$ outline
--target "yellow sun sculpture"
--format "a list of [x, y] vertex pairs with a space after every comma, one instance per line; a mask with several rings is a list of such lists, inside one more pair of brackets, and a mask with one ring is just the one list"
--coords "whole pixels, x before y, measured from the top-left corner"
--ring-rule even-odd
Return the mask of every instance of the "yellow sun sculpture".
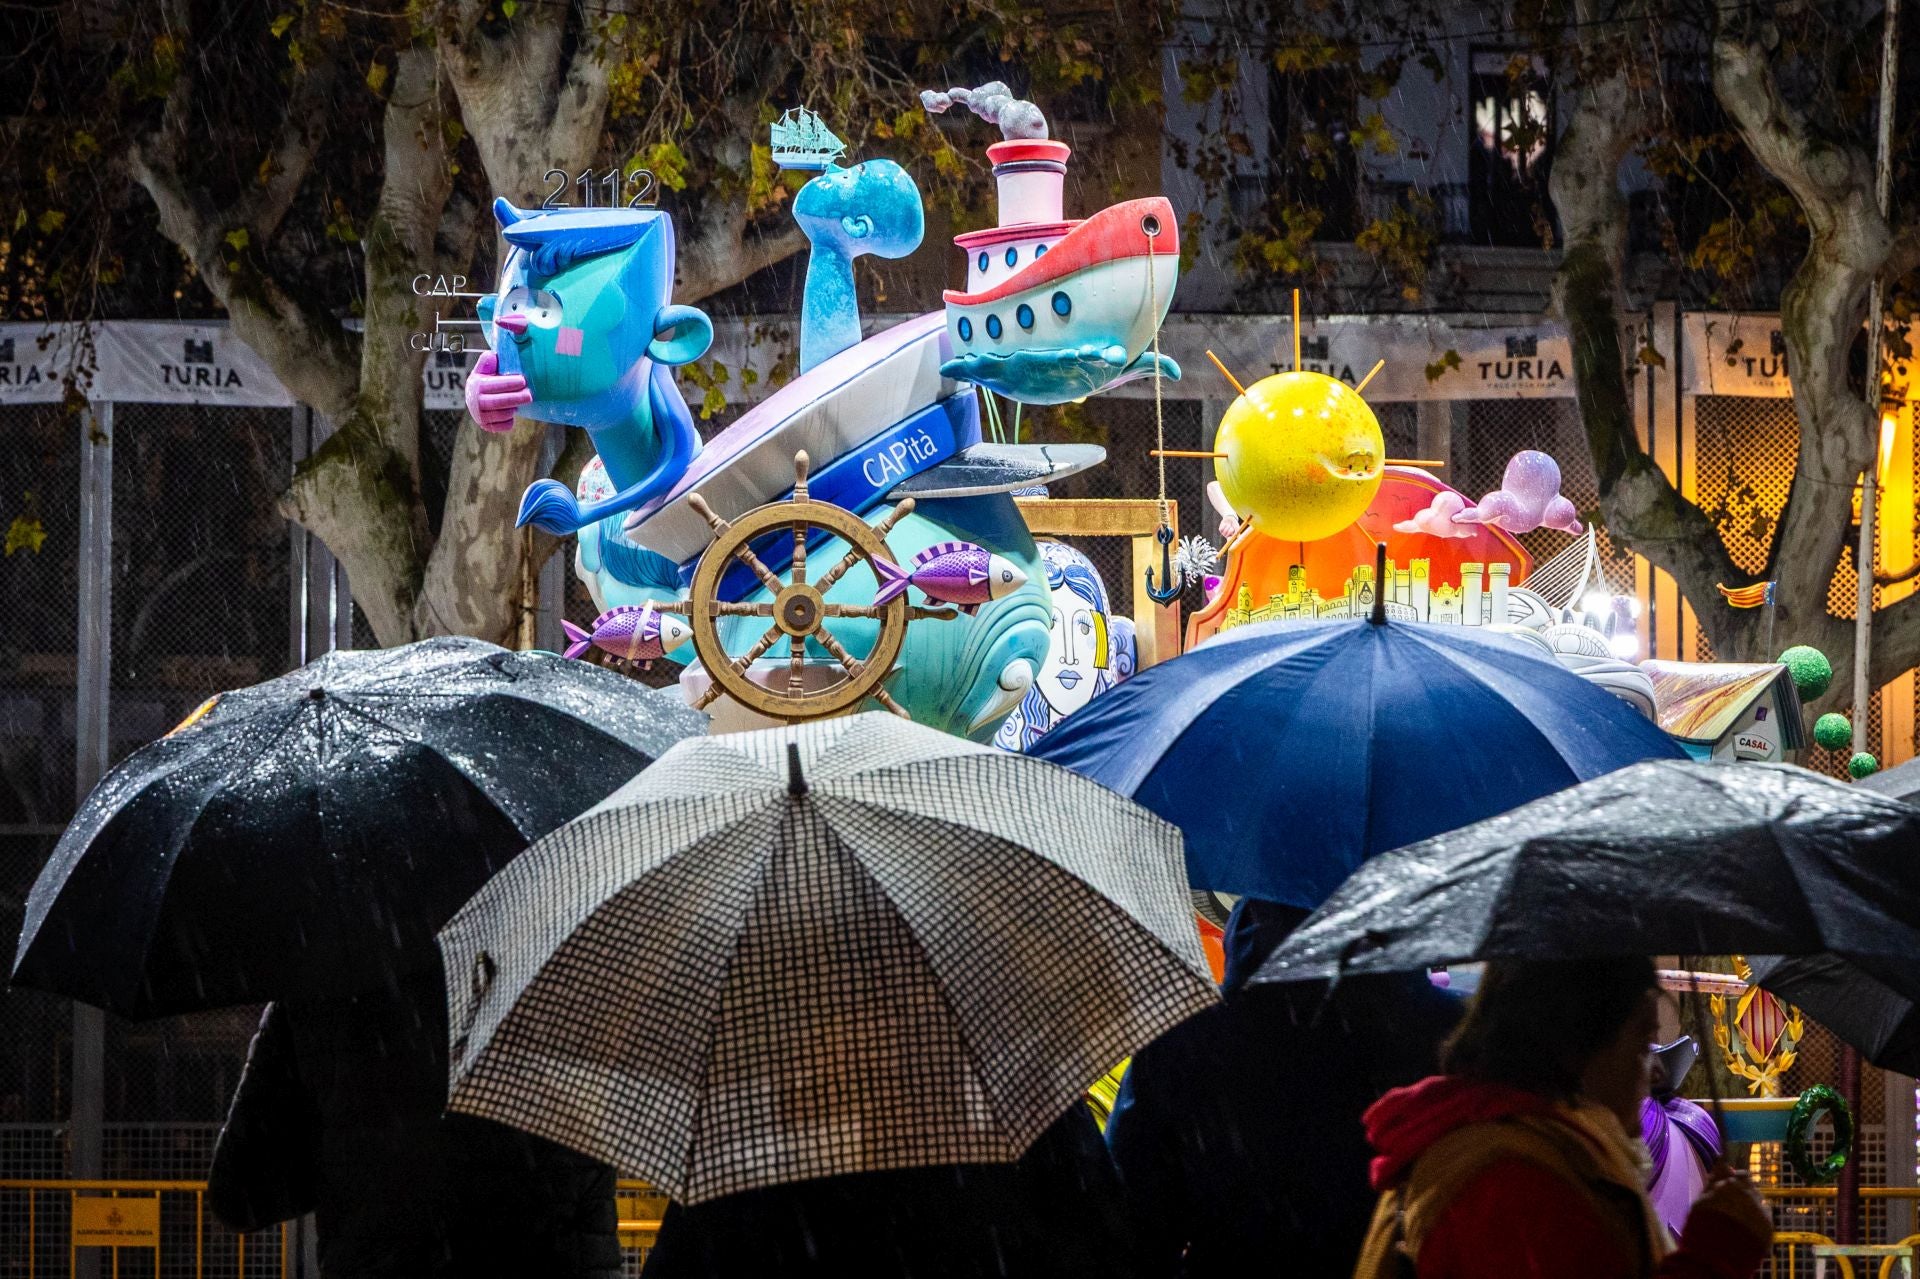
[[1358, 393], [1341, 381], [1315, 372], [1289, 371], [1260, 379], [1238, 396], [1225, 412], [1216, 434], [1217, 472], [1223, 495], [1242, 519], [1250, 517], [1258, 532], [1286, 541], [1313, 541], [1332, 536], [1356, 521], [1366, 510], [1380, 487], [1385, 462], [1383, 437], [1377, 418]]

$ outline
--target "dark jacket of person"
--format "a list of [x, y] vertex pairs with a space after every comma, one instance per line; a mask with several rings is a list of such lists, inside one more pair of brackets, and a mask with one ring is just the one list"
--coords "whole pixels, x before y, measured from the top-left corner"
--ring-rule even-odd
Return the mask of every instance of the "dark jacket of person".
[[613, 1170], [602, 1163], [514, 1129], [466, 1116], [445, 1114], [448, 1045], [444, 989], [438, 970], [404, 980], [395, 991], [339, 999], [269, 1004], [256, 1035], [209, 1173], [208, 1204], [225, 1225], [249, 1231], [313, 1211], [323, 1279], [420, 1279], [433, 1276], [578, 1279], [618, 1279], [620, 1266]]
[[1133, 1057], [1105, 1134], [1131, 1201], [1138, 1207], [1143, 1275], [1194, 1278], [1271, 1273], [1346, 1275], [1354, 1264], [1374, 1207], [1363, 1114], [1382, 1094], [1433, 1072], [1441, 1043], [1461, 1015], [1459, 999], [1435, 988], [1424, 974], [1344, 979], [1330, 993], [1326, 983], [1246, 984], [1246, 979], [1307, 913], [1288, 907], [1243, 899], [1228, 922], [1225, 1002], [1182, 1024]]
[[1076, 1103], [1018, 1163], [960, 1165], [838, 1176], [732, 1195], [690, 1207], [669, 1205], [642, 1279], [996, 1279], [1128, 1279], [1137, 1274], [1129, 1209], [1087, 1106]]

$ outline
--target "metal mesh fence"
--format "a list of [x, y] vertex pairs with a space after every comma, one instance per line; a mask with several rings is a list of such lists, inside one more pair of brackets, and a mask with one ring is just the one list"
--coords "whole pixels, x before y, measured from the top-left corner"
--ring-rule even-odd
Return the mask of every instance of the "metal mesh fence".
[[[7, 541], [0, 562], [0, 596], [7, 625], [0, 627], [0, 938], [17, 937], [28, 891], [74, 805], [77, 589], [80, 542], [80, 448], [82, 420], [57, 404], [6, 409], [0, 454], [0, 527]], [[0, 1171], [16, 1158], [41, 1159], [32, 1126], [66, 1115], [65, 1041], [70, 1019], [68, 1002], [31, 991], [0, 987]]]
[[1714, 521], [1733, 561], [1752, 574], [1763, 571], [1779, 516], [1786, 503], [1797, 456], [1797, 422], [1791, 400], [1709, 395], [1695, 398], [1696, 499], [1702, 510]]
[[[208, 696], [281, 673], [289, 663], [291, 533], [274, 503], [290, 475], [290, 438], [285, 410], [121, 404], [116, 409], [113, 478], [113, 649], [110, 736], [114, 759], [163, 734]], [[136, 1025], [108, 1019], [105, 1110], [108, 1120], [208, 1124], [223, 1118], [258, 1010], [237, 1010]], [[203, 1173], [204, 1143], [157, 1134], [142, 1142], [122, 1143], [112, 1177], [180, 1176], [189, 1151]]]

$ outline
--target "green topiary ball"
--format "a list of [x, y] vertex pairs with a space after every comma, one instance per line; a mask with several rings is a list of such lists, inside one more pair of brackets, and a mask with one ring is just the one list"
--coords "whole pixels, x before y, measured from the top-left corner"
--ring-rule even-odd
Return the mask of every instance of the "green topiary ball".
[[1851, 743], [1852, 727], [1847, 715], [1831, 712], [1821, 715], [1816, 721], [1813, 731], [1814, 739], [1819, 746], [1832, 750], [1840, 749]]
[[1781, 653], [1778, 660], [1787, 666], [1802, 699], [1812, 699], [1821, 696], [1832, 684], [1833, 672], [1830, 662], [1821, 651], [1810, 646], [1796, 645]]
[[1851, 777], [1857, 780], [1870, 776], [1880, 770], [1877, 760], [1871, 753], [1860, 752], [1853, 755], [1848, 762], [1848, 771]]

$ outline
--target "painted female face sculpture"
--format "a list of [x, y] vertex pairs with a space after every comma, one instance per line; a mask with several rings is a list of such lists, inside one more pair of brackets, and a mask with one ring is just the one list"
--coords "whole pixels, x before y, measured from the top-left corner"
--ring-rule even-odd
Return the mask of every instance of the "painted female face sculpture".
[[996, 744], [1008, 750], [1024, 750], [1060, 720], [1132, 673], [1136, 660], [1136, 641], [1131, 620], [1111, 616], [1107, 589], [1087, 556], [1065, 543], [1042, 540], [1037, 542], [1046, 575], [1052, 608], [1049, 653], [1032, 688], [995, 738]]

